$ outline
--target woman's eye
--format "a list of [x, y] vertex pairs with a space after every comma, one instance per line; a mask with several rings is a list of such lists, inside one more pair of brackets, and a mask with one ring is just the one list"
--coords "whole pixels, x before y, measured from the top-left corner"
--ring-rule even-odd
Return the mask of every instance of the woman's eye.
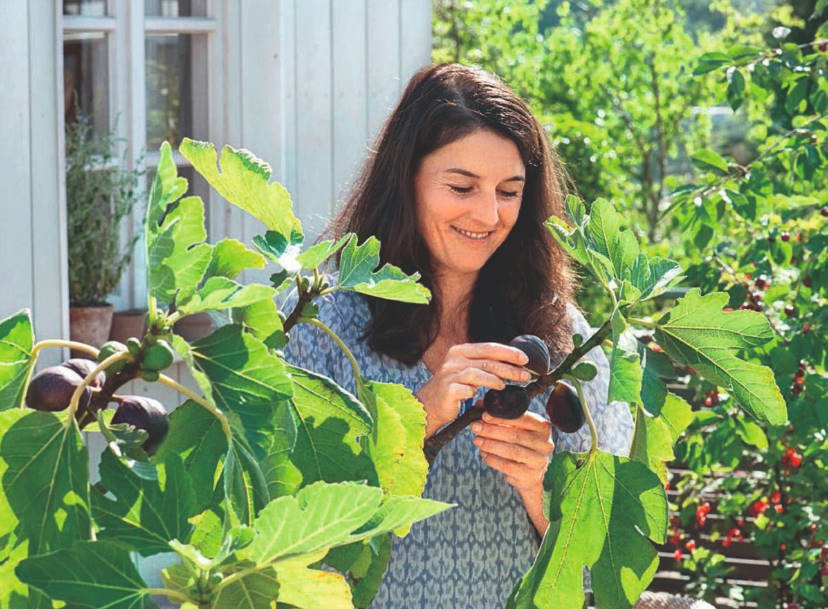
[[502, 195], [508, 198], [515, 198], [520, 196], [520, 192], [516, 191], [501, 191]]
[[449, 186], [451, 190], [460, 194], [466, 194], [470, 192], [471, 191], [471, 187], [467, 187], [451, 186], [452, 185]]

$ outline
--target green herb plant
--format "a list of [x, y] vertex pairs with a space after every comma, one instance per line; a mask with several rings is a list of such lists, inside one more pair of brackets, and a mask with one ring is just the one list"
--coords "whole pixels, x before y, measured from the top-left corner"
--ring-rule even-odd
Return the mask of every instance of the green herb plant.
[[[452, 506], [422, 498], [428, 468], [424, 453], [425, 414], [420, 403], [404, 387], [364, 379], [348, 347], [318, 317], [314, 299], [340, 289], [414, 303], [428, 303], [429, 291], [395, 266], [379, 264], [379, 242], [372, 237], [359, 244], [354, 234], [306, 247], [286, 189], [270, 180], [270, 167], [247, 151], [224, 147], [220, 161], [213, 145], [185, 139], [179, 151], [221, 196], [263, 222], [267, 232], [253, 240], [256, 250], [230, 238], [207, 244], [202, 201], [184, 195], [188, 183], [177, 175], [169, 145], [162, 145], [159, 166], [147, 205], [146, 232], [148, 331], [123, 345], [109, 344], [101, 353], [87, 345], [55, 340], [35, 341], [26, 309], [0, 323], [0, 607], [105, 606], [113, 609], [154, 607], [161, 597], [183, 607], [368, 607], [390, 559], [390, 534], [405, 535], [412, 525]], [[609, 200], [596, 200], [588, 209], [577, 197], [567, 199], [567, 219], [549, 218], [547, 227], [574, 258], [592, 272], [612, 305], [612, 313], [591, 337], [574, 336], [575, 349], [557, 368], [540, 377], [531, 391], [538, 392], [565, 378], [580, 394], [580, 382], [595, 373], [578, 360], [594, 346], [605, 345], [612, 361], [609, 400], [629, 403], [637, 420], [630, 458], [601, 452], [589, 408], [580, 397], [593, 444], [586, 453], [556, 455], [545, 479], [545, 512], [551, 523], [532, 568], [515, 586], [508, 607], [580, 607], [584, 603], [582, 569], [590, 569], [598, 608], [629, 608], [651, 581], [659, 560], [653, 542], [664, 543], [667, 530], [666, 468], [677, 436], [690, 420], [690, 405], [668, 391], [663, 378], [674, 363], [693, 366], [702, 376], [729, 390], [745, 412], [761, 423], [780, 425], [786, 418], [785, 404], [768, 368], [751, 362], [743, 355], [773, 338], [767, 318], [754, 311], [723, 311], [728, 295], [693, 290], [655, 319], [635, 318], [635, 309], [681, 280], [683, 270], [671, 260], [646, 255]], [[97, 356], [100, 362], [67, 392], [64, 410], [44, 411], [27, 390], [39, 352], [48, 347], [73, 347]], [[313, 324], [333, 337], [353, 365], [355, 396], [320, 374], [286, 363], [280, 351], [297, 323]], [[169, 416], [169, 431], [142, 429], [139, 416], [111, 418], [106, 406], [119, 399], [116, 389], [138, 376], [170, 386], [189, 398]], [[172, 332], [173, 324], [186, 315], [221, 310], [229, 322], [191, 344]], [[150, 587], [137, 571], [135, 557], [174, 552], [178, 561], [162, 570], [163, 587]], [[199, 387], [193, 392], [165, 376], [169, 347], [185, 362]], [[106, 437], [97, 483], [89, 484], [89, 455], [80, 430]], [[271, 285], [237, 282], [241, 270], [262, 268], [274, 263]], [[299, 295], [291, 311], [279, 311], [274, 297], [294, 285]], [[333, 285], [319, 268], [339, 251], [339, 273]], [[657, 353], [635, 338], [642, 327], [663, 349]]]

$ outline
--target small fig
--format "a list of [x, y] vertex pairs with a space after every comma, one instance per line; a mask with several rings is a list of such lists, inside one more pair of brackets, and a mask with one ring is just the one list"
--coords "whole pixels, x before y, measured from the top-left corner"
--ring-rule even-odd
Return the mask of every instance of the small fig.
[[[92, 373], [96, 366], [96, 363], [92, 360], [84, 358], [72, 358], [61, 363], [60, 366], [70, 369], [83, 378]], [[96, 389], [101, 388], [105, 380], [105, 376], [103, 372], [101, 372], [96, 375], [95, 379], [90, 382], [89, 387]]]
[[529, 359], [525, 367], [540, 375], [544, 375], [548, 372], [550, 365], [550, 354], [547, 346], [538, 336], [526, 334], [515, 337], [508, 345], [518, 348], [526, 354]]
[[[54, 366], [45, 369], [34, 376], [29, 385], [25, 400], [27, 406], [37, 410], [54, 412], [63, 410], [68, 407], [74, 392], [84, 379], [68, 367]], [[80, 398], [78, 407], [79, 411], [86, 408], [91, 397], [91, 390], [87, 386]]]
[[141, 370], [141, 377], [143, 381], [150, 382], [155, 382], [159, 380], [160, 374], [158, 370]]
[[148, 455], [153, 455], [167, 434], [169, 427], [168, 414], [160, 402], [151, 398], [140, 396], [122, 396], [120, 403], [111, 421], [112, 424], [125, 423], [144, 430], [149, 434], [147, 440], [143, 443], [142, 447]]
[[[100, 349], [97, 357], [98, 362], [102, 362], [109, 357], [117, 353], [120, 353], [127, 350], [127, 346], [118, 341], [113, 340], [105, 343]], [[114, 374], [116, 374], [121, 371], [126, 364], [126, 359], [115, 363], [108, 367], [107, 372]]]
[[524, 414], [528, 408], [530, 401], [529, 395], [525, 388], [515, 385], [508, 385], [502, 390], [488, 390], [484, 397], [483, 405], [486, 412], [495, 417], [507, 419], [514, 419], [518, 418]]
[[148, 347], [145, 351], [141, 363], [142, 370], [151, 370], [160, 371], [169, 367], [174, 362], [174, 351], [167, 341], [160, 339], [154, 344]]
[[559, 381], [555, 386], [546, 403], [546, 411], [551, 423], [565, 433], [575, 433], [584, 425], [585, 419], [580, 400], [575, 389], [566, 383]]
[[141, 342], [136, 338], [132, 337], [127, 339], [126, 346], [131, 355], [137, 358], [140, 354], [141, 348]]

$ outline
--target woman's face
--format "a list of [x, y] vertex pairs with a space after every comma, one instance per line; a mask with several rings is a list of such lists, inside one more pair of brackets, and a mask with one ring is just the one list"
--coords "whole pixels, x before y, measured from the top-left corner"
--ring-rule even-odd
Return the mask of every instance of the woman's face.
[[416, 210], [419, 231], [427, 245], [436, 274], [442, 276], [474, 278], [489, 258], [503, 242], [516, 222], [520, 208], [525, 178], [525, 169], [517, 147], [513, 141], [491, 131], [480, 129], [423, 157], [415, 177]]

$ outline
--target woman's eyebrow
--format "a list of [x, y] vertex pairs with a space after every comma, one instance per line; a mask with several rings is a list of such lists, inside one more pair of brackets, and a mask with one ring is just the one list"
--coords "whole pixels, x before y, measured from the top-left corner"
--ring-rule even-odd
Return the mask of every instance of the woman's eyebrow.
[[[467, 170], [460, 168], [450, 168], [445, 170], [444, 169], [444, 173], [455, 173], [460, 174], [467, 177], [474, 178], [478, 178], [481, 177]], [[525, 180], [524, 176], [516, 175], [503, 181], [509, 182], [514, 181], [519, 181], [524, 182]]]

